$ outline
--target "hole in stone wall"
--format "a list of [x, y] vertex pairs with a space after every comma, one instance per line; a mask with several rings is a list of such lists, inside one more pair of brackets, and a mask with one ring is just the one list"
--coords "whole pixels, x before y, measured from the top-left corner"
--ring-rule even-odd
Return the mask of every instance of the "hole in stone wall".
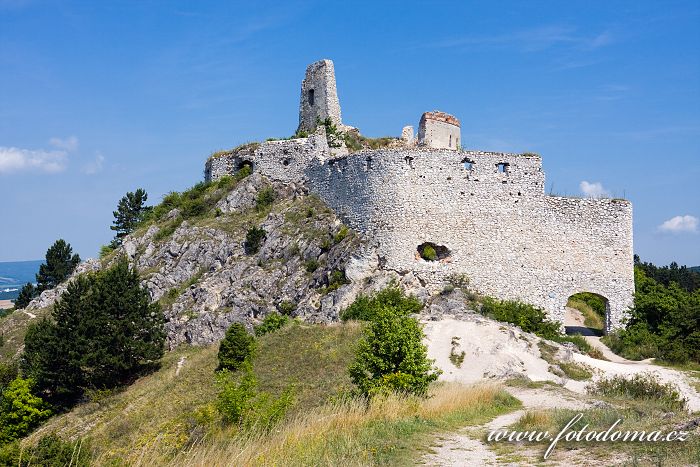
[[450, 147], [451, 149], [452, 145], [452, 135], [449, 135], [449, 142], [448, 147]]
[[242, 160], [237, 164], [236, 169], [237, 173], [244, 169], [250, 173], [252, 173], [254, 166], [253, 162], [248, 160]]
[[284, 166], [288, 166], [290, 164], [291, 160], [290, 158], [284, 158], [282, 162], [282, 163]]
[[308, 92], [308, 101], [310, 106], [314, 106], [315, 98], [314, 93], [314, 89], [310, 89]]
[[607, 298], [599, 294], [588, 292], [581, 292], [570, 296], [567, 301], [565, 310], [564, 321], [565, 330], [567, 334], [579, 334], [585, 336], [599, 336], [605, 333], [606, 329], [606, 323], [610, 310], [610, 305]]
[[497, 166], [498, 172], [503, 173], [508, 173], [509, 171], [510, 165], [507, 163], [498, 163]]
[[413, 165], [413, 157], [407, 155], [404, 159], [408, 164], [410, 168], [414, 168]]
[[372, 158], [368, 156], [365, 161], [365, 171], [373, 169], [372, 168]]
[[418, 246], [416, 251], [417, 255], [417, 259], [420, 258], [427, 261], [441, 261], [449, 259], [451, 252], [447, 247], [430, 242], [424, 242]]
[[464, 158], [461, 162], [466, 170], [472, 170], [475, 163], [467, 158]]

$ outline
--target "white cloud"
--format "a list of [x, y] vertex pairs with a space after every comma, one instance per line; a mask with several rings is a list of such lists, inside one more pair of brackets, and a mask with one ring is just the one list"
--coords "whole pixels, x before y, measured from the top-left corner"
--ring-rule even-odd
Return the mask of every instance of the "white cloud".
[[660, 231], [675, 233], [687, 232], [696, 233], [698, 232], [698, 228], [700, 221], [697, 217], [689, 215], [685, 215], [683, 216], [676, 216], [666, 221], [658, 227]]
[[609, 197], [610, 195], [609, 191], [604, 188], [600, 182], [589, 183], [588, 181], [582, 181], [580, 184], [580, 188], [583, 194], [588, 197], [594, 198], [598, 198]]
[[95, 174], [101, 171], [103, 167], [103, 165], [105, 158], [99, 151], [96, 155], [94, 160], [84, 165], [82, 169], [83, 173], [90, 175]]
[[70, 137], [63, 139], [57, 137], [53, 137], [49, 139], [49, 144], [59, 149], [65, 150], [70, 152], [76, 150], [79, 144], [78, 138], [74, 136], [70, 136]]
[[28, 170], [37, 170], [52, 173], [59, 172], [65, 169], [66, 163], [66, 151], [60, 151], [30, 150], [11, 147], [0, 147], [0, 174]]

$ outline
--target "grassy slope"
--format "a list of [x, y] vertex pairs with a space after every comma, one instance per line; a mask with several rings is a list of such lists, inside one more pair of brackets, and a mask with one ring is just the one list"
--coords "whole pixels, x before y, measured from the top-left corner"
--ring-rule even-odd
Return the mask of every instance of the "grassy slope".
[[0, 362], [7, 362], [19, 357], [19, 353], [23, 347], [24, 343], [24, 336], [29, 325], [34, 322], [51, 313], [52, 307], [49, 307], [38, 310], [33, 310], [30, 312], [38, 318], [32, 318], [24, 312], [17, 310], [6, 316], [0, 319], [0, 333], [3, 337], [3, 344], [0, 348]]
[[[89, 438], [100, 463], [117, 457], [133, 463], [143, 455], [155, 456], [161, 462], [200, 436], [202, 419], [211, 421], [216, 393], [214, 382], [214, 370], [217, 364], [216, 354], [218, 349], [217, 345], [205, 348], [182, 347], [165, 355], [160, 370], [139, 380], [124, 390], [98, 401], [79, 405], [70, 412], [53, 418], [28, 439], [31, 443], [43, 434], [55, 432], [64, 438]], [[260, 389], [276, 392], [291, 384], [296, 386], [297, 403], [289, 415], [323, 404], [329, 396], [349, 388], [350, 384], [346, 369], [353, 355], [354, 345], [360, 334], [360, 328], [357, 324], [326, 326], [294, 324], [276, 333], [261, 337], [255, 369], [260, 381]], [[178, 363], [182, 357], [186, 358], [179, 375], [175, 375]]]

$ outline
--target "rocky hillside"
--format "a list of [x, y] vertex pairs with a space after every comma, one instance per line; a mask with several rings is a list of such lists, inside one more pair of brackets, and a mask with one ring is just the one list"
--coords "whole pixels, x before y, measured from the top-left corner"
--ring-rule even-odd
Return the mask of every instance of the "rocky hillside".
[[[138, 269], [153, 299], [160, 302], [167, 320], [168, 346], [171, 350], [182, 343], [205, 345], [220, 340], [232, 322], [242, 322], [250, 328], [269, 313], [277, 311], [314, 323], [336, 321], [341, 309], [348, 306], [360, 292], [376, 291], [395, 279], [413, 293], [424, 298], [428, 295], [414, 276], [379, 270], [377, 257], [365, 240], [342, 224], [341, 220], [316, 197], [309, 194], [303, 186], [273, 182], [257, 173], [238, 180], [228, 179], [210, 185], [199, 185], [180, 196], [181, 203], [170, 209], [169, 198], [154, 210], [155, 215], [134, 233], [125, 238], [122, 246], [101, 260], [90, 260], [82, 264], [75, 274], [88, 272], [111, 264], [118, 255], [126, 255]], [[21, 322], [32, 320], [32, 315], [44, 316], [67, 286], [63, 284], [55, 289], [44, 292], [27, 307]], [[264, 229], [264, 235], [256, 252], [246, 251], [246, 235], [253, 228]], [[22, 333], [16, 332], [15, 348], [20, 345]]]

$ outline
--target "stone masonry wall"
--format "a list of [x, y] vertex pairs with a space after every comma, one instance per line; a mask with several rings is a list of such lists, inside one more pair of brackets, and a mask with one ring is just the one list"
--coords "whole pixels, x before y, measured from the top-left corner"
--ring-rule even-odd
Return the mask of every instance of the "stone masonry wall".
[[[517, 299], [542, 307], [553, 320], [563, 322], [565, 304], [572, 294], [585, 291], [596, 293], [608, 299], [607, 330], [618, 328], [632, 303], [634, 290], [632, 236], [632, 205], [624, 200], [571, 198], [547, 196], [544, 192], [545, 177], [540, 156], [424, 148], [369, 150], [329, 159], [324, 132], [320, 131], [309, 138], [262, 143], [249, 158], [255, 170], [271, 178], [287, 182], [304, 182], [352, 228], [368, 235], [374, 243], [384, 267], [400, 271], [413, 271], [428, 284], [439, 290], [451, 274], [466, 274], [478, 292], [504, 299]], [[241, 156], [231, 156], [208, 163], [209, 179], [215, 179], [240, 164]], [[429, 242], [448, 248], [449, 256], [439, 261], [425, 261], [417, 253], [417, 246]]]
[[[621, 200], [561, 198], [544, 195], [544, 177], [539, 156], [426, 149], [368, 151], [314, 165], [308, 171], [311, 188], [353, 228], [371, 235], [386, 267], [400, 271], [414, 271], [425, 281], [439, 287], [450, 274], [465, 272], [474, 288], [482, 293], [505, 299], [519, 299], [544, 308], [553, 320], [563, 321], [564, 307], [570, 295], [583, 291], [598, 293], [609, 300], [608, 330], [619, 327], [634, 293], [631, 203]], [[416, 255], [417, 245], [429, 242], [449, 248], [449, 258], [442, 261], [425, 261]], [[507, 164], [505, 172], [498, 171], [498, 163]]]
[[307, 138], [269, 141], [261, 143], [251, 150], [245, 149], [210, 158], [205, 165], [205, 181], [215, 180], [225, 175], [234, 175], [244, 163], [251, 163], [254, 170], [272, 179], [284, 182], [302, 182], [306, 180], [306, 169], [318, 158], [322, 159], [328, 156], [328, 146], [324, 128], [320, 127], [316, 132]]

